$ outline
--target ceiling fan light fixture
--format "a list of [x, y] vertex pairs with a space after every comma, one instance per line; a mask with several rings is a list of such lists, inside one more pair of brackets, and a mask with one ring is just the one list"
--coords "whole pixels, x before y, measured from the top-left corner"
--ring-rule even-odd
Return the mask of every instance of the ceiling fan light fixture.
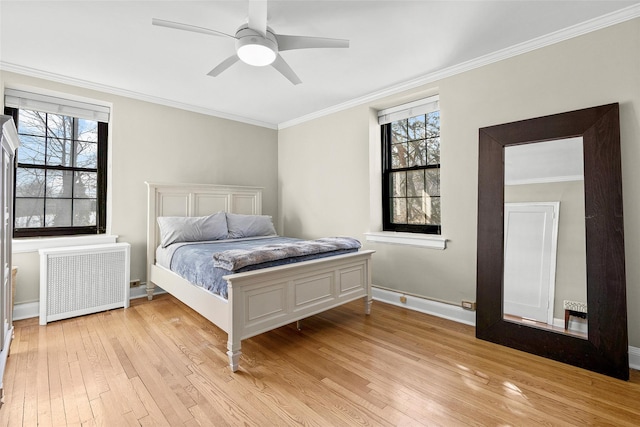
[[273, 63], [276, 58], [276, 52], [264, 45], [256, 43], [255, 44], [249, 43], [238, 48], [237, 53], [238, 57], [244, 62], [253, 66], [265, 66]]
[[271, 34], [267, 32], [267, 37], [263, 37], [256, 32], [250, 29], [243, 29], [237, 32], [236, 50], [238, 57], [244, 62], [250, 65], [257, 66], [264, 66], [269, 65], [274, 62], [277, 56], [277, 43], [275, 39]]

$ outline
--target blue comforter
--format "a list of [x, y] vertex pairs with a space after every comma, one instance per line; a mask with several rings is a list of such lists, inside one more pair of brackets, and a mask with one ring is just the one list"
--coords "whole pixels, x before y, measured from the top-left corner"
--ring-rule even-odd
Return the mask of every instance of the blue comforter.
[[229, 274], [288, 264], [347, 253], [356, 252], [359, 248], [340, 249], [329, 252], [318, 253], [275, 260], [247, 266], [234, 270], [229, 270], [214, 266], [214, 254], [231, 250], [249, 250], [270, 245], [278, 245], [286, 243], [299, 243], [304, 241], [300, 239], [282, 237], [272, 237], [268, 238], [248, 239], [241, 240], [180, 244], [173, 249], [170, 264], [170, 269], [193, 284], [200, 286], [227, 299], [227, 283], [222, 277]]

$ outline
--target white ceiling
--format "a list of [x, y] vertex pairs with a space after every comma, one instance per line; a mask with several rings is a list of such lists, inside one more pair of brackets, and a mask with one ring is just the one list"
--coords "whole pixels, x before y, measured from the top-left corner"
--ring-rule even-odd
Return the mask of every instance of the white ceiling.
[[248, 1], [20, 1], [0, 0], [0, 69], [21, 73], [275, 128], [286, 126], [309, 117], [425, 83], [434, 79], [629, 19], [640, 16], [640, 1], [268, 1], [268, 23], [275, 33], [350, 39], [350, 49], [321, 49], [286, 51], [281, 54], [302, 80], [302, 84], [294, 86], [271, 67], [253, 67], [239, 62], [216, 78], [205, 75], [217, 64], [235, 52], [232, 39], [151, 26], [152, 17], [205, 27], [231, 34], [247, 19]]

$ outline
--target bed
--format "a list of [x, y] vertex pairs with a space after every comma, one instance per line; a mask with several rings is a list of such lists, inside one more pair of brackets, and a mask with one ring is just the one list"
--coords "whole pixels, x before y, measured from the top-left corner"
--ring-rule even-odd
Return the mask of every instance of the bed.
[[241, 341], [251, 337], [361, 298], [364, 302], [364, 313], [370, 314], [372, 298], [371, 293], [371, 257], [374, 251], [365, 250], [250, 271], [225, 275], [227, 298], [210, 292], [193, 284], [167, 268], [156, 263], [156, 251], [162, 242], [157, 217], [201, 217], [220, 212], [245, 215], [262, 215], [262, 188], [256, 187], [204, 184], [172, 184], [146, 183], [148, 188], [147, 251], [147, 294], [150, 301], [153, 297], [154, 287], [158, 286], [184, 303], [227, 333], [227, 353], [231, 370], [238, 371], [241, 352]]

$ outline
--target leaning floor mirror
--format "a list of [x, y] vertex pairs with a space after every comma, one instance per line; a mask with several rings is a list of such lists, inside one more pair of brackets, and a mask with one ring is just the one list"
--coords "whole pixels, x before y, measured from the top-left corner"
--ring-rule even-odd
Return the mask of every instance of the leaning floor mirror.
[[610, 104], [591, 108], [481, 128], [479, 132], [477, 290], [476, 336], [482, 339], [628, 381], [629, 373], [619, 119], [619, 104]]

